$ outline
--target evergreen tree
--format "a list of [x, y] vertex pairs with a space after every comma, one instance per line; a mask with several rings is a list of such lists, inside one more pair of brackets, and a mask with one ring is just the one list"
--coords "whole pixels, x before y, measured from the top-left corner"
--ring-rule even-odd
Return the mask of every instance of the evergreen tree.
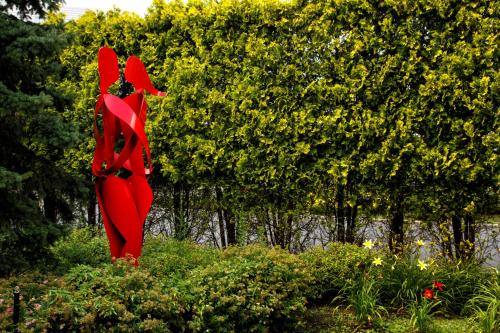
[[[30, 263], [46, 259], [44, 249], [61, 232], [61, 221], [71, 220], [72, 212], [68, 200], [77, 196], [79, 188], [74, 177], [66, 173], [58, 162], [64, 154], [64, 150], [78, 138], [76, 131], [62, 119], [61, 114], [69, 100], [53, 88], [58, 72], [57, 55], [67, 43], [67, 38], [58, 27], [47, 24], [37, 24], [23, 20], [34, 14], [43, 17], [49, 9], [53, 8], [61, 1], [2, 1], [0, 16], [0, 46], [2, 50], [0, 57], [0, 123], [0, 243], [0, 276], [16, 269], [21, 269]], [[7, 10], [22, 18], [21, 19], [9, 14]]]

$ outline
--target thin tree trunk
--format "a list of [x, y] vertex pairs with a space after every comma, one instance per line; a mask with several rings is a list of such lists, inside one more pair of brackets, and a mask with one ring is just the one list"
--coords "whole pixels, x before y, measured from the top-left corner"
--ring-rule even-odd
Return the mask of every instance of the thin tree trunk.
[[48, 220], [55, 223], [57, 220], [57, 208], [55, 199], [49, 194], [47, 194], [47, 196], [43, 199], [44, 215]]
[[396, 253], [400, 253], [403, 251], [404, 229], [404, 212], [401, 206], [397, 205], [395, 209], [391, 218], [390, 230], [389, 247], [391, 252]]
[[455, 216], [452, 216], [452, 224], [454, 243], [455, 251], [455, 255], [456, 259], [457, 259], [461, 258], [463, 254], [462, 251], [461, 244], [463, 241], [462, 229], [461, 222], [461, 218], [457, 216], [453, 215]]
[[287, 233], [286, 242], [285, 246], [290, 250], [291, 250], [292, 239], [293, 233], [293, 214], [291, 213], [290, 212], [287, 218]]
[[337, 212], [336, 216], [337, 228], [337, 241], [344, 243], [345, 243], [345, 221], [344, 192], [342, 187], [340, 187], [340, 188], [337, 195]]
[[470, 258], [474, 255], [475, 249], [475, 229], [474, 220], [472, 216], [468, 214], [467, 214], [464, 219], [465, 224], [464, 227], [464, 239], [466, 242], [465, 247], [466, 251], [466, 255], [469, 259]]
[[181, 193], [182, 187], [179, 183], [175, 183], [173, 191], [173, 198], [174, 220], [174, 238], [180, 240], [184, 240], [184, 235], [183, 228], [184, 222], [182, 206], [182, 200]]
[[354, 243], [355, 237], [354, 232], [357, 215], [358, 209], [357, 205], [351, 208], [349, 205], [348, 210], [348, 220], [346, 234], [346, 241], [350, 243]]
[[229, 245], [233, 245], [237, 244], [236, 227], [236, 222], [233, 214], [227, 209], [223, 209], [223, 214], [226, 226], [227, 232], [227, 244]]
[[224, 220], [223, 211], [221, 206], [222, 204], [222, 192], [220, 188], [216, 186], [216, 190], [217, 210], [219, 226], [219, 229], [221, 244], [222, 247], [225, 248], [227, 247], [226, 237], [225, 233]]
[[97, 203], [95, 191], [89, 191], [89, 199], [87, 208], [88, 220], [88, 225], [92, 227], [96, 226], [96, 207]]

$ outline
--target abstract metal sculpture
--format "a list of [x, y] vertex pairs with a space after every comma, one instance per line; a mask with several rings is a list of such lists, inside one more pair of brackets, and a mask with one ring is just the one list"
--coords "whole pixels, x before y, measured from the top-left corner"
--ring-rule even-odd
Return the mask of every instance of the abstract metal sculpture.
[[[141, 60], [134, 56], [128, 58], [124, 73], [125, 80], [133, 85], [135, 92], [122, 99], [109, 93], [108, 88], [120, 78], [120, 74], [117, 56], [111, 48], [101, 48], [98, 53], [98, 66], [100, 78], [100, 95], [96, 104], [94, 116], [94, 134], [96, 145], [92, 166], [92, 171], [96, 178], [95, 189], [107, 236], [109, 240], [111, 256], [115, 259], [129, 255], [133, 257], [136, 265], [141, 253], [143, 237], [143, 226], [153, 200], [153, 194], [145, 176], [152, 172], [151, 156], [148, 142], [144, 129], [146, 119], [147, 105], [144, 96], [145, 90], [153, 95], [162, 96], [166, 95], [154, 87]], [[99, 129], [98, 122], [98, 115], [102, 113], [102, 135]], [[119, 170], [125, 170], [129, 177], [123, 178], [118, 176]], [[115, 151], [121, 142], [123, 147], [119, 153]], [[145, 152], [147, 164], [145, 169], [143, 152]]]

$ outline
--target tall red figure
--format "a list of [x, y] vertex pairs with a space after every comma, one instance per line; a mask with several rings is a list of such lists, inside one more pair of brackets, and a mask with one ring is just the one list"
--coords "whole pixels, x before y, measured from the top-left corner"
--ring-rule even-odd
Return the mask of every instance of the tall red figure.
[[[144, 96], [145, 91], [158, 96], [166, 95], [154, 87], [141, 60], [134, 56], [128, 58], [124, 73], [125, 79], [134, 86], [135, 92], [123, 99], [108, 93], [108, 88], [119, 79], [120, 75], [117, 56], [111, 48], [101, 48], [98, 53], [98, 66], [100, 78], [100, 95], [97, 101], [94, 116], [94, 136], [96, 140], [96, 147], [92, 167], [92, 171], [96, 178], [95, 189], [107, 236], [109, 240], [111, 256], [115, 258], [131, 255], [135, 260], [135, 265], [141, 254], [143, 226], [153, 200], [153, 194], [145, 176], [152, 172], [150, 151], [147, 138], [144, 131], [144, 125], [146, 120], [147, 106]], [[131, 175], [126, 178], [119, 177], [117, 173], [124, 168]], [[123, 140], [123, 147], [120, 152], [116, 152], [118, 141], [121, 136]], [[100, 132], [97, 119], [101, 113], [103, 134]], [[147, 168], [144, 166], [144, 151], [147, 161]]]

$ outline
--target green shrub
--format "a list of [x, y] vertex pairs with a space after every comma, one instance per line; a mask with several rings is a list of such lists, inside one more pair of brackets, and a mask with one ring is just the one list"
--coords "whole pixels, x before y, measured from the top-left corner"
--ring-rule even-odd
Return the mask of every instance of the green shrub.
[[141, 267], [145, 268], [153, 275], [163, 279], [167, 282], [184, 278], [189, 271], [195, 268], [208, 266], [220, 258], [220, 252], [216, 249], [205, 246], [199, 245], [189, 241], [180, 241], [172, 239], [167, 239], [160, 237], [153, 237], [146, 239], [140, 260]]
[[26, 322], [28, 326], [35, 322], [40, 317], [39, 313], [43, 303], [43, 297], [50, 289], [60, 287], [62, 279], [52, 275], [48, 275], [37, 272], [30, 272], [32, 273], [21, 274], [0, 280], [0, 332], [7, 332], [12, 331], [12, 321], [13, 293], [15, 287], [19, 286], [21, 299], [20, 304], [21, 332], [26, 331]]
[[193, 288], [192, 292], [195, 297], [193, 305], [193, 318], [189, 324], [191, 329], [196, 332], [260, 332], [269, 330], [275, 332], [292, 331], [301, 325], [301, 318], [305, 310], [306, 301], [304, 293], [312, 281], [306, 265], [295, 256], [283, 250], [275, 249], [270, 250], [260, 246], [248, 246], [239, 248], [231, 248], [225, 251], [223, 260], [202, 269], [196, 269], [191, 273], [190, 277]]
[[182, 296], [177, 290], [165, 288], [162, 282], [145, 270], [134, 268], [127, 260], [120, 259], [113, 265], [109, 264], [98, 268], [82, 265], [74, 267], [65, 277], [65, 285], [61, 288], [51, 290], [44, 298], [44, 310], [41, 314], [37, 327], [49, 332], [68, 331], [127, 332], [159, 331], [166, 332], [172, 331], [181, 332], [185, 330], [187, 309], [186, 304]]
[[62, 273], [69, 271], [73, 267], [80, 265], [86, 265], [94, 267], [110, 262], [110, 258], [108, 242], [104, 234], [97, 234], [89, 228], [77, 228], [72, 230], [68, 236], [58, 240], [54, 244], [50, 249], [57, 262], [56, 271]]
[[314, 277], [314, 284], [308, 288], [309, 293], [308, 297], [310, 301], [322, 303], [323, 302], [331, 302], [346, 285], [346, 281], [355, 279], [360, 267], [366, 266], [371, 262], [372, 254], [366, 249], [352, 244], [332, 243], [325, 249], [318, 247], [312, 248], [298, 256], [307, 264]]

